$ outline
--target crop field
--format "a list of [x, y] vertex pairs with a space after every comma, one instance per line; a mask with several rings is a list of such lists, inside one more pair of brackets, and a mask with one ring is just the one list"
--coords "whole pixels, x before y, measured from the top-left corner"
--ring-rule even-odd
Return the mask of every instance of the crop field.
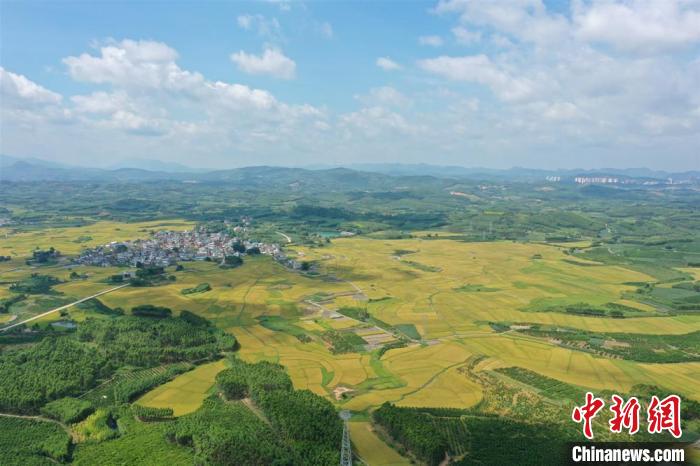
[[[248, 361], [271, 360], [287, 365], [296, 387], [332, 397], [333, 389], [339, 386], [353, 390], [350, 400], [342, 402], [352, 409], [363, 410], [391, 400], [405, 406], [430, 405], [430, 399], [465, 408], [479, 401], [479, 389], [453, 369], [472, 355], [483, 354], [507, 364], [515, 364], [560, 380], [602, 388], [654, 382], [698, 396], [693, 387], [695, 362], [669, 381], [664, 375], [664, 367], [600, 358], [551, 345], [494, 335], [487, 321], [532, 322], [608, 332], [657, 333], [686, 333], [700, 328], [700, 315], [614, 319], [536, 311], [543, 306], [582, 302], [594, 304], [621, 303], [651, 314], [654, 308], [621, 297], [635, 288], [625, 283], [654, 281], [650, 276], [618, 266], [581, 266], [553, 245], [509, 243], [467, 243], [446, 239], [373, 240], [355, 238], [334, 240], [331, 245], [318, 249], [295, 247], [297, 252], [319, 264], [321, 277], [312, 277], [290, 271], [265, 257], [247, 258], [242, 268], [223, 270], [211, 262], [184, 262], [184, 270], [172, 273], [177, 280], [152, 288], [125, 288], [99, 298], [109, 307], [128, 310], [139, 304], [151, 304], [195, 312], [235, 335], [241, 343], [240, 356]], [[327, 329], [350, 330], [369, 336], [373, 331], [348, 318], [327, 318], [308, 302], [321, 302], [320, 308], [333, 310], [343, 306], [366, 308], [373, 317], [396, 327], [397, 332], [432, 343], [387, 352], [380, 359], [365, 353], [331, 354], [320, 337], [303, 344], [294, 334], [318, 335]], [[125, 224], [104, 221], [91, 226], [14, 234], [2, 246], [19, 251], [51, 245], [60, 250], [77, 251], [84, 245], [145, 236], [153, 228], [187, 228], [184, 221]], [[65, 281], [53, 288], [63, 294], [51, 299], [77, 299], [110, 287], [103, 281], [118, 268], [74, 267], [88, 279], [67, 281], [68, 269], [43, 266], [40, 271]], [[209, 282], [212, 291], [184, 295], [181, 290]], [[26, 276], [28, 269], [3, 273], [3, 280], [11, 281]], [[80, 321], [87, 313], [72, 307], [70, 317]], [[44, 302], [24, 314], [45, 310], [50, 303]], [[261, 325], [260, 316], [279, 318], [275, 322]], [[74, 243], [75, 238], [89, 236], [94, 243]], [[366, 296], [362, 301], [350, 293], [359, 291]], [[58, 313], [45, 320], [58, 320]]]
[[[324, 282], [293, 273], [265, 257], [248, 259], [242, 268], [225, 270], [210, 262], [187, 262], [183, 271], [173, 273], [176, 277], [176, 281], [153, 288], [129, 288], [104, 297], [104, 302], [111, 307], [120, 307], [128, 309], [138, 304], [147, 303], [169, 307], [174, 310], [186, 309], [197, 313], [209, 319], [221, 328], [256, 325], [258, 316], [270, 316], [297, 317], [299, 313], [297, 306], [302, 305], [305, 298], [320, 290], [332, 292], [344, 289], [341, 283]], [[212, 289], [208, 292], [185, 295], [181, 294], [181, 289], [194, 287], [203, 282], [209, 283]]]
[[137, 400], [137, 404], [148, 407], [161, 408], [172, 408], [174, 416], [179, 416], [193, 412], [201, 405], [208, 392], [214, 384], [216, 375], [227, 366], [224, 359], [215, 362], [204, 364], [190, 371], [180, 375], [174, 379], [150, 391]]
[[407, 465], [411, 464], [409, 460], [403, 457], [393, 449], [386, 445], [377, 435], [373, 430], [369, 422], [350, 422], [349, 425], [351, 438], [358, 454], [366, 464], [381, 466], [394, 466]]
[[645, 384], [658, 385], [696, 399], [700, 399], [700, 386], [697, 382], [700, 369], [700, 363], [654, 364], [645, 364], [622, 360], [608, 359], [527, 339], [515, 338], [505, 335], [488, 338], [472, 338], [460, 340], [464, 346], [475, 353], [490, 356], [502, 366], [519, 366], [549, 377], [580, 386], [596, 389], [627, 390], [636, 384]]
[[161, 221], [138, 222], [131, 223], [104, 221], [81, 227], [55, 228], [45, 228], [40, 230], [21, 232], [13, 232], [8, 228], [0, 229], [0, 236], [3, 236], [3, 240], [0, 244], [0, 255], [18, 256], [23, 257], [36, 248], [47, 248], [53, 246], [64, 254], [77, 254], [84, 248], [97, 246], [114, 241], [122, 241], [148, 237], [150, 231], [165, 230], [183, 230], [191, 228], [194, 224], [190, 222], [178, 220], [165, 220]]
[[[700, 330], [700, 314], [661, 315], [651, 302], [634, 300], [637, 284], [656, 282], [653, 276], [620, 266], [602, 264], [563, 253], [568, 247], [529, 243], [501, 242], [469, 243], [447, 239], [399, 239], [337, 238], [323, 247], [289, 246], [291, 256], [314, 262], [317, 273], [305, 274], [285, 268], [268, 257], [246, 256], [242, 266], [226, 270], [211, 262], [183, 262], [184, 270], [166, 269], [175, 279], [153, 287], [127, 287], [98, 298], [108, 307], [129, 310], [141, 303], [168, 307], [176, 314], [188, 309], [235, 336], [241, 346], [236, 355], [247, 362], [272, 361], [285, 366], [296, 389], [307, 389], [363, 416], [388, 401], [402, 407], [472, 408], [482, 400], [484, 388], [461, 371], [476, 356], [486, 356], [476, 369], [485, 371], [516, 366], [557, 381], [592, 389], [628, 390], [636, 384], [656, 385], [700, 401], [700, 362], [649, 364], [600, 356], [509, 331], [495, 332], [489, 322], [536, 323], [601, 332], [653, 334], [682, 334]], [[8, 314], [0, 314], [0, 325], [16, 315], [23, 318], [113, 287], [106, 278], [124, 269], [112, 267], [50, 266], [31, 268], [23, 262], [34, 247], [52, 247], [71, 255], [85, 246], [148, 236], [149, 230], [189, 228], [187, 221], [132, 223], [101, 222], [88, 227], [55, 229], [12, 234], [0, 244], [0, 253], [21, 256], [0, 265], [0, 300], [13, 296], [8, 285], [36, 273], [59, 278], [51, 293], [29, 296], [24, 302], [13, 304]], [[227, 366], [224, 360], [201, 365], [142, 395], [136, 402], [147, 407], [172, 408], [176, 417], [196, 411], [212, 388], [216, 374]], [[407, 460], [390, 448], [371, 430], [369, 421], [350, 422], [357, 451], [370, 465], [405, 465]], [[577, 315], [550, 310], [579, 303], [601, 306], [615, 302], [633, 314], [622, 318]], [[333, 331], [364, 338], [374, 344], [342, 352], [326, 336]], [[41, 325], [68, 317], [79, 322], [96, 314], [91, 308], [73, 307], [63, 316], [56, 313], [39, 321]], [[660, 297], [690, 293], [663, 284], [653, 290]], [[212, 290], [199, 293], [181, 292], [207, 282]], [[78, 458], [93, 447], [81, 446], [77, 451]], [[686, 268], [682, 270], [698, 278], [697, 268]], [[85, 277], [70, 280], [71, 270]]]
[[[618, 266], [583, 267], [564, 261], [568, 258], [557, 248], [533, 244], [499, 243], [463, 243], [447, 240], [396, 240], [337, 239], [330, 247], [317, 250], [300, 248], [306, 258], [317, 259], [323, 270], [359, 288], [370, 298], [365, 307], [373, 316], [396, 326], [414, 325], [422, 339], [433, 344], [389, 351], [379, 360], [358, 355], [331, 355], [317, 343], [301, 344], [289, 335], [256, 326], [230, 329], [241, 341], [241, 356], [250, 360], [269, 359], [287, 365], [296, 385], [321, 393], [339, 385], [355, 390], [349, 400], [342, 402], [345, 408], [361, 411], [389, 400], [405, 406], [431, 406], [431, 400], [440, 400], [441, 406], [468, 407], [480, 400], [479, 387], [456, 372], [456, 368], [471, 355], [487, 355], [499, 365], [517, 365], [565, 382], [593, 388], [626, 389], [637, 383], [656, 384], [695, 398], [700, 397], [697, 387], [699, 363], [660, 365], [608, 359], [540, 342], [493, 334], [485, 323], [500, 318], [513, 322], [525, 321], [563, 325], [598, 331], [665, 334], [684, 333], [700, 328], [700, 318], [692, 315], [614, 319], [525, 310], [534, 303], [621, 303], [647, 313], [653, 310], [650, 306], [623, 299], [622, 294], [634, 289], [626, 283], [654, 281], [652, 277]], [[428, 271], [404, 266], [394, 253], [398, 249], [417, 251], [408, 256], [420, 256], [419, 262], [435, 268]], [[309, 330], [317, 326], [317, 322], [303, 321], [298, 325]], [[336, 304], [347, 304], [344, 297], [336, 299]]]
[[[630, 305], [621, 295], [626, 292], [632, 292], [635, 288], [624, 283], [655, 281], [651, 276], [617, 266], [582, 267], [568, 262], [561, 249], [550, 246], [504, 242], [482, 243], [465, 243], [449, 240], [424, 240], [418, 239], [391, 241], [354, 239], [336, 239], [331, 247], [317, 250], [299, 248], [305, 256], [317, 259], [322, 268], [355, 284], [371, 299], [368, 308], [373, 315], [390, 324], [414, 324], [424, 339], [439, 338], [482, 329], [481, 322], [499, 320], [516, 322], [524, 321], [567, 326], [603, 332], [666, 333], [684, 333], [700, 328], [700, 316], [676, 316], [654, 319], [642, 317], [621, 320], [579, 316], [550, 312], [533, 312], [526, 310], [534, 304], [540, 306], [584, 302], [592, 304], [619, 303]], [[423, 271], [404, 264], [406, 257], [441, 271]], [[465, 285], [475, 284], [496, 291], [465, 291]], [[396, 250], [415, 251], [401, 256], [395, 254]], [[642, 312], [650, 308], [634, 303]]]

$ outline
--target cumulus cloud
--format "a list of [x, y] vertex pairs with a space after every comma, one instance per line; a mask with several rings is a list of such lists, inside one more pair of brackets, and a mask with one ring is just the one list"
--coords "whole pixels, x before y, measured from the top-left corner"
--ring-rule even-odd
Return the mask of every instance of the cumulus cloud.
[[128, 96], [124, 91], [120, 91], [111, 93], [101, 91], [86, 95], [77, 95], [70, 97], [75, 109], [78, 113], [97, 114], [111, 114], [124, 109], [133, 110], [133, 105]]
[[451, 29], [456, 41], [461, 44], [467, 45], [479, 42], [481, 39], [481, 33], [478, 31], [471, 31], [466, 28], [462, 26], [458, 26]]
[[199, 84], [204, 80], [200, 73], [193, 73], [180, 69], [175, 62], [179, 56], [175, 50], [163, 43], [152, 41], [136, 41], [127, 39], [100, 47], [100, 55], [96, 56], [85, 53], [78, 56], [70, 56], [63, 59], [63, 63], [67, 66], [70, 75], [74, 80], [92, 83], [107, 83], [119, 86], [130, 87], [161, 88], [173, 90], [184, 89]]
[[511, 101], [526, 99], [533, 93], [533, 86], [531, 82], [524, 78], [512, 76], [492, 61], [488, 56], [481, 54], [480, 55], [456, 57], [444, 56], [418, 61], [418, 66], [427, 71], [447, 78], [451, 80], [475, 82], [490, 87], [502, 100]]
[[[57, 125], [64, 125], [71, 124], [74, 120], [71, 111], [63, 106], [63, 97], [59, 94], [47, 89], [24, 76], [0, 67], [0, 125], [13, 124], [23, 127], [31, 131], [46, 124]], [[2, 136], [0, 143], [12, 137], [12, 132], [0, 130]]]
[[284, 55], [280, 50], [276, 49], [268, 48], [259, 56], [240, 51], [231, 55], [231, 60], [243, 71], [249, 74], [262, 75], [266, 75], [282, 79], [290, 79], [294, 78], [296, 70], [296, 63], [291, 59]]
[[567, 19], [562, 15], [549, 12], [542, 0], [502, 0], [490, 2], [478, 0], [440, 0], [434, 10], [439, 14], [457, 14], [462, 23], [492, 28], [524, 41], [545, 45], [555, 44], [563, 38], [569, 35], [569, 25]]
[[[607, 164], [609, 160], [645, 165], [660, 153], [666, 154], [656, 166], [673, 163], [686, 166], [700, 144], [700, 65], [698, 53], [697, 1], [579, 0], [556, 10], [542, 0], [439, 0], [433, 11], [451, 23], [435, 36], [450, 43], [470, 46], [461, 52], [457, 48], [416, 58], [402, 54], [402, 64], [387, 56], [376, 58], [376, 66], [388, 72], [409, 68], [405, 63], [420, 58], [410, 72], [383, 76], [395, 79], [390, 86], [377, 81], [364, 93], [354, 95], [357, 108], [335, 113], [331, 108], [287, 103], [267, 90], [236, 83], [209, 79], [198, 71], [181, 67], [177, 50], [162, 42], [138, 40], [106, 41], [90, 51], [63, 59], [68, 75], [88, 90], [64, 97], [16, 72], [1, 69], [3, 150], [40, 154], [58, 151], [80, 155], [92, 146], [112, 155], [145, 151], [171, 156], [224, 159], [234, 153], [240, 164], [285, 162], [285, 157], [304, 156], [317, 161], [331, 153], [345, 161], [395, 154], [398, 160], [425, 161], [425, 153], [450, 163], [520, 164], [520, 157], [533, 157], [530, 163], [564, 166], [579, 162], [584, 154], [591, 165]], [[282, 53], [281, 29], [276, 19], [257, 15], [242, 15], [234, 19], [239, 28], [260, 36], [266, 45], [260, 55], [239, 51], [230, 58], [244, 72], [288, 79], [296, 75], [296, 64]], [[304, 32], [318, 39], [325, 35], [321, 22], [307, 20]]]
[[387, 131], [392, 133], [407, 134], [413, 134], [419, 129], [412, 125], [400, 114], [389, 110], [380, 106], [372, 106], [374, 107], [363, 108], [355, 112], [348, 113], [340, 117], [340, 128], [345, 131], [344, 136], [347, 138], [352, 138], [354, 133], [358, 132], [365, 137], [377, 137], [385, 135]]
[[574, 23], [577, 35], [583, 40], [611, 45], [621, 50], [649, 52], [662, 51], [687, 46], [700, 42], [700, 3], [676, 0], [651, 1], [645, 0], [636, 0], [622, 3], [602, 2], [598, 1], [588, 4], [578, 2], [574, 4]]
[[433, 47], [439, 47], [443, 45], [443, 40], [440, 36], [434, 35], [428, 35], [426, 36], [420, 36], [418, 40], [421, 45], [425, 45]]
[[[98, 134], [114, 138], [117, 132], [140, 138], [146, 137], [167, 140], [180, 139], [180, 144], [202, 137], [237, 145], [243, 150], [251, 150], [263, 141], [277, 140], [298, 130], [300, 124], [314, 129], [313, 122], [320, 125], [327, 119], [324, 112], [310, 105], [291, 105], [281, 102], [268, 91], [240, 84], [208, 80], [200, 73], [183, 69], [177, 63], [178, 53], [166, 44], [152, 41], [111, 41], [98, 48], [96, 53], [67, 57], [63, 60], [71, 77], [77, 81], [111, 86], [110, 90], [101, 90], [90, 93], [74, 95], [65, 101], [58, 95], [21, 76], [3, 69], [0, 75], [4, 103], [9, 94], [44, 107], [30, 111], [3, 111], [2, 125], [41, 121], [54, 123], [71, 121], [77, 125], [70, 131], [81, 131], [82, 136]], [[272, 53], [272, 60], [266, 61], [264, 53], [259, 63], [246, 63], [251, 71], [276, 73], [283, 77], [292, 76], [294, 68], [281, 59], [282, 67], [275, 65], [276, 54]], [[121, 139], [124, 144], [129, 143], [129, 139]]]
[[62, 96], [43, 87], [30, 80], [23, 75], [13, 73], [0, 66], [0, 95], [2, 95], [2, 101], [8, 104], [11, 103], [17, 104], [34, 105], [57, 104], [61, 102]]
[[[465, 31], [487, 37], [489, 44], [501, 50], [482, 49], [482, 53], [463, 56], [439, 56], [418, 61], [419, 68], [448, 81], [476, 83], [487, 87], [502, 104], [494, 127], [514, 141], [521, 137], [523, 146], [534, 144], [576, 144], [599, 147], [652, 147], [658, 141], [700, 135], [700, 119], [697, 110], [700, 105], [700, 61], [689, 58], [700, 42], [699, 3], [695, 1], [668, 0], [664, 2], [596, 0], [570, 2], [569, 11], [553, 10], [540, 0], [505, 0], [494, 2], [471, 0], [440, 0], [434, 10], [438, 14], [455, 17], [456, 23], [452, 31], [456, 40]], [[470, 40], [477, 38], [468, 34], [463, 37]]]
[[382, 69], [386, 71], [391, 71], [398, 70], [402, 68], [402, 66], [388, 57], [379, 57], [376, 61], [376, 65]]
[[387, 106], [404, 107], [410, 104], [411, 100], [401, 92], [390, 86], [382, 86], [380, 87], [372, 88], [367, 94], [354, 96], [356, 99], [368, 106], [382, 105]]

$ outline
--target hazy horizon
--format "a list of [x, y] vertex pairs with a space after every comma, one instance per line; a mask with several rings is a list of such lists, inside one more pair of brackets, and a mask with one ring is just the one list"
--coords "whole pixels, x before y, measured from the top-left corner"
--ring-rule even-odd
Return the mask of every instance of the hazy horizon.
[[645, 167], [656, 170], [685, 171], [700, 167], [700, 3], [676, 1], [653, 2], [547, 1], [536, 0], [491, 2], [444, 0], [429, 2], [334, 3], [275, 1], [230, 3], [154, 3], [2, 2], [0, 68], [0, 153], [21, 158], [34, 157], [61, 163], [106, 168], [128, 158], [154, 159], [211, 170], [256, 165], [292, 166], [394, 163], [493, 168], [587, 169]]
[[261, 164], [211, 167], [190, 165], [186, 163], [170, 162], [158, 159], [143, 159], [127, 158], [115, 161], [110, 165], [94, 165], [82, 163], [71, 163], [55, 162], [39, 157], [18, 157], [0, 153], [0, 157], [8, 157], [29, 163], [35, 162], [52, 163], [69, 168], [112, 170], [123, 168], [143, 169], [152, 171], [179, 172], [203, 172], [261, 167], [282, 168], [295, 168], [309, 170], [322, 170], [344, 168], [362, 171], [383, 168], [397, 167], [412, 168], [422, 167], [437, 169], [443, 169], [456, 168], [468, 170], [502, 171], [515, 170], [536, 170], [556, 172], [576, 172], [577, 170], [589, 172], [612, 170], [648, 170], [654, 172], [680, 173], [699, 171], [695, 169], [683, 170], [655, 169], [643, 166], [615, 167], [610, 166], [588, 167], [551, 167], [513, 166], [499, 168], [453, 164], [445, 164], [422, 162], [409, 163], [395, 162], [353, 162], [333, 164], [324, 163], [310, 164]]

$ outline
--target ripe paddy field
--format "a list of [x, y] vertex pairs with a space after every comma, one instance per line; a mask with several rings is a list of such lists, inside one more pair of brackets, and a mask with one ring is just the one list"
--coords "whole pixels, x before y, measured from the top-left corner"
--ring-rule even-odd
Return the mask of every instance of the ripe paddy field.
[[[628, 299], [638, 283], [653, 283], [654, 277], [627, 268], [588, 261], [564, 253], [569, 247], [535, 243], [497, 242], [471, 243], [444, 238], [388, 240], [357, 237], [334, 239], [330, 245], [316, 248], [291, 245], [286, 250], [298, 260], [313, 261], [316, 271], [306, 274], [286, 268], [267, 257], [246, 257], [243, 267], [225, 270], [210, 262], [187, 262], [182, 271], [168, 270], [176, 279], [156, 287], [128, 287], [100, 297], [105, 306], [127, 310], [142, 303], [196, 312], [237, 337], [240, 345], [238, 356], [247, 361], [271, 360], [285, 365], [296, 387], [308, 389], [359, 415], [360, 422], [350, 423], [360, 455], [380, 455], [369, 464], [400, 464], [405, 460], [384, 446], [364, 421], [371, 410], [388, 401], [404, 406], [469, 408], [483, 399], [482, 387], [459, 370], [479, 356], [477, 371], [516, 366], [583, 388], [625, 391], [637, 384], [652, 384], [700, 401], [700, 362], [653, 364], [615, 358], [569, 348], [552, 341], [532, 338], [513, 331], [496, 331], [489, 322], [534, 323], [598, 332], [678, 335], [700, 330], [700, 315], [659, 315], [651, 306]], [[40, 312], [55, 301], [84, 297], [110, 287], [105, 278], [123, 269], [73, 266], [30, 268], [22, 260], [36, 247], [52, 246], [68, 254], [76, 254], [85, 246], [148, 236], [149, 230], [191, 227], [184, 221], [125, 224], [102, 222], [89, 226], [8, 235], [0, 244], [0, 254], [13, 255], [13, 261], [0, 265], [0, 299], [10, 294], [6, 284], [34, 272], [54, 275], [65, 282], [53, 287], [58, 294], [23, 311], [23, 315]], [[171, 407], [177, 416], [196, 409], [212, 386], [216, 373], [225, 367], [223, 361], [201, 366], [144, 395], [138, 402], [148, 406]], [[620, 304], [633, 313], [620, 319], [551, 312], [546, 309], [583, 302], [593, 305]], [[334, 351], [334, 334], [363, 338], [368, 343], [348, 352]], [[92, 315], [90, 310], [70, 308], [67, 316], [49, 315], [42, 324], [66, 317], [79, 321]], [[374, 334], [381, 342], [407, 341], [405, 348], [381, 349], [382, 344], [370, 344]], [[184, 295], [182, 290], [207, 282], [212, 290]], [[84, 280], [68, 280], [70, 269], [88, 275]], [[358, 309], [369, 313], [371, 319], [364, 321], [355, 318]]]

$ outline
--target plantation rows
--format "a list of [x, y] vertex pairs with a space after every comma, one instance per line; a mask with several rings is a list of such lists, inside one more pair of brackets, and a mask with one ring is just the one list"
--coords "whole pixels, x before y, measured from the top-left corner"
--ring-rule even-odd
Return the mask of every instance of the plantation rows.
[[554, 379], [520, 367], [497, 368], [495, 371], [503, 374], [517, 381], [533, 387], [541, 391], [543, 395], [549, 398], [559, 400], [572, 400], [581, 399], [584, 395], [585, 391], [566, 383]]
[[4, 466], [50, 465], [69, 458], [70, 436], [56, 423], [0, 416], [0, 453], [0, 463]]
[[457, 418], [447, 418], [437, 419], [432, 420], [434, 425], [447, 441], [449, 447], [448, 451], [451, 457], [458, 457], [463, 455], [468, 452], [471, 437], [464, 420]]
[[193, 366], [189, 363], [182, 362], [147, 369], [125, 372], [118, 374], [114, 378], [93, 390], [84, 394], [81, 398], [90, 401], [96, 406], [108, 406], [118, 403], [122, 403], [131, 401], [137, 396], [152, 388], [165, 382], [177, 375], [190, 370]]

